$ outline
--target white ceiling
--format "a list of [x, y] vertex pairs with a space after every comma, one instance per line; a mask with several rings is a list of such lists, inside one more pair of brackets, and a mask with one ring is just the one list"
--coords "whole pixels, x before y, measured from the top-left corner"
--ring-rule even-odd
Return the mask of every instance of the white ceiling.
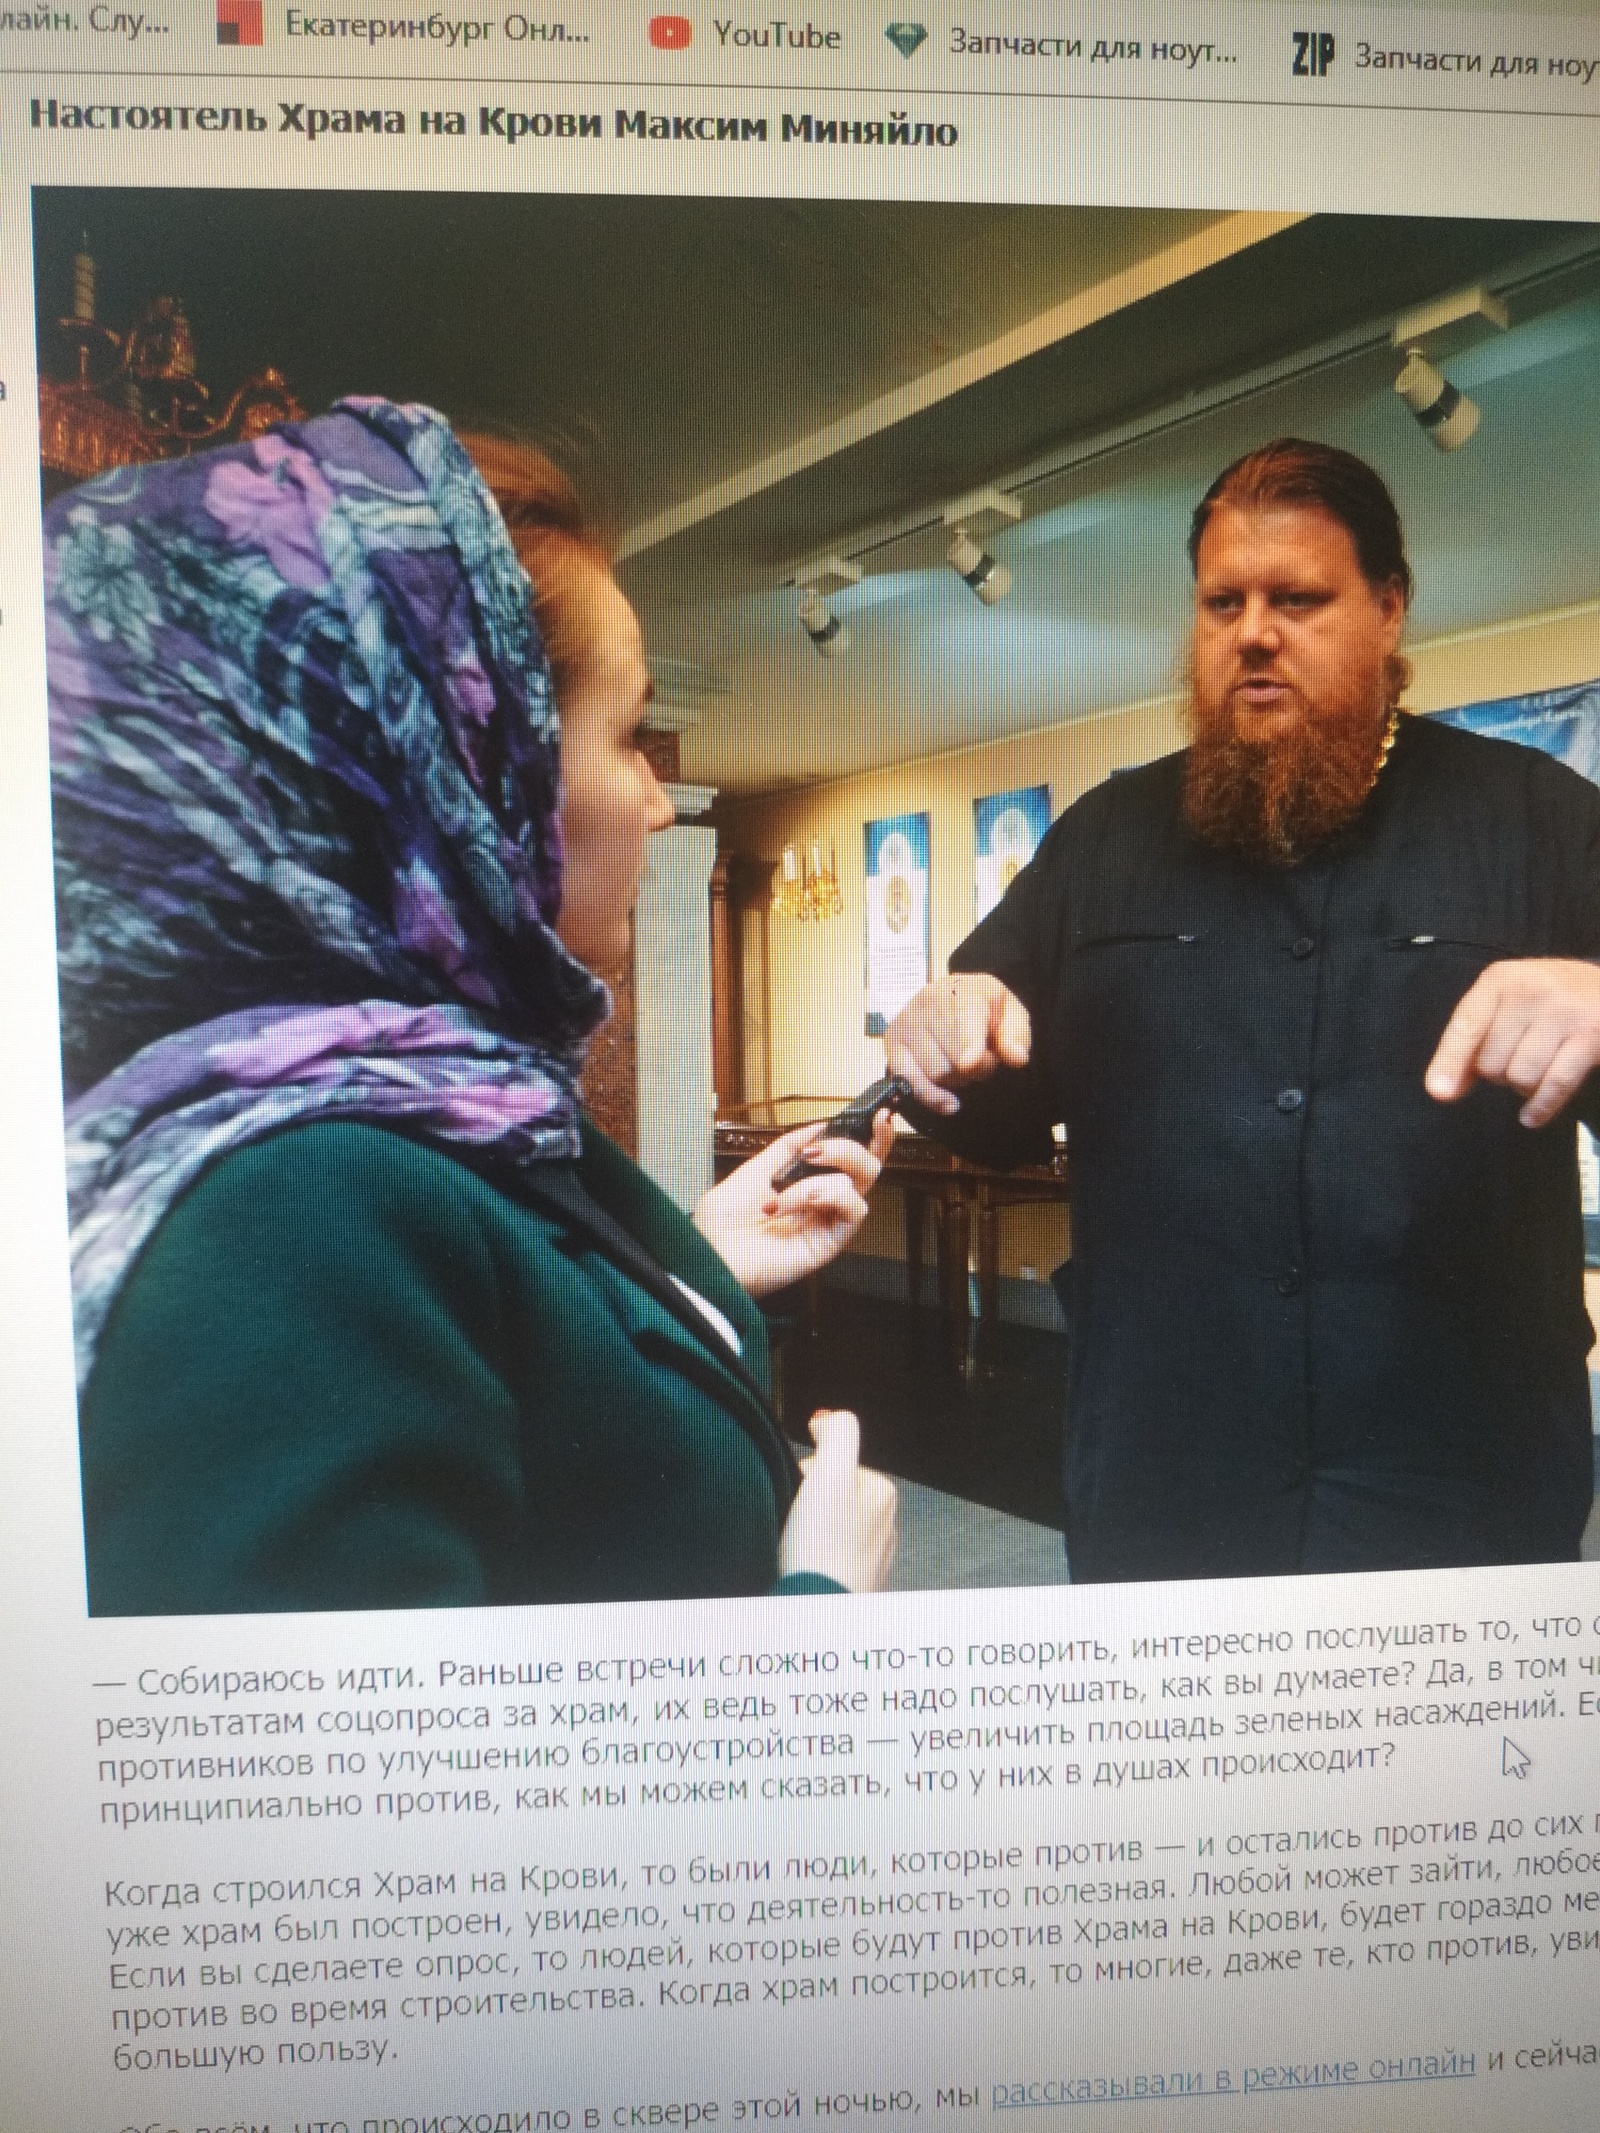
[[[815, 780], [1102, 711], [1170, 690], [1182, 652], [1189, 586], [1184, 540], [1193, 503], [1229, 459], [1276, 433], [1311, 435], [1361, 453], [1387, 476], [1402, 509], [1419, 586], [1411, 634], [1420, 640], [1600, 596], [1600, 285], [1594, 266], [1529, 280], [1530, 266], [1588, 247], [1586, 232], [1529, 231], [1518, 256], [1504, 229], [1492, 281], [1513, 288], [1513, 329], [1451, 353], [1445, 367], [1483, 409], [1481, 429], [1463, 452], [1440, 455], [1391, 390], [1399, 360], [1385, 343], [1394, 310], [1433, 292], [1424, 244], [1411, 291], [1379, 316], [1357, 313], [1349, 326], [1274, 346], [1266, 380], [1238, 393], [1258, 364], [1210, 365], [1193, 401], [1169, 378], [1159, 402], [1087, 429], [1061, 418], [1054, 479], [1050, 445], [1013, 455], [1001, 374], [964, 398], [972, 435], [992, 442], [993, 463], [960, 470], [1002, 481], [1030, 472], [1027, 519], [985, 542], [1014, 574], [1012, 594], [993, 610], [980, 605], [941, 560], [942, 537], [882, 546], [882, 536], [918, 517], [902, 485], [878, 518], [870, 453], [843, 451], [835, 483], [802, 474], [728, 510], [734, 541], [708, 512], [681, 538], [635, 554], [624, 570], [669, 680], [697, 671], [706, 677], [684, 737], [685, 775], [738, 793]], [[781, 493], [808, 481], [837, 517], [831, 530], [814, 510], [807, 547], [861, 554], [869, 575], [831, 601], [854, 638], [847, 657], [820, 660], [797, 624], [785, 578], [799, 551]], [[1150, 303], [1137, 302], [1101, 325], [1096, 372], [1127, 376], [1138, 366]], [[1214, 301], [1209, 268], [1168, 289], [1160, 304], [1163, 347], [1183, 352], [1188, 311], [1202, 329]], [[1303, 266], [1314, 230], [1302, 224], [1285, 267]], [[1311, 376], [1293, 372], [1319, 349], [1325, 358]], [[1267, 270], [1281, 237], [1258, 247]]]

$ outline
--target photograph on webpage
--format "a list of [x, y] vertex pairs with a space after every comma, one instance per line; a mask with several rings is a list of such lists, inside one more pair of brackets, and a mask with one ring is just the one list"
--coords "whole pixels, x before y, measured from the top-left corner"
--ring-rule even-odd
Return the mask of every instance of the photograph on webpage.
[[1575, 1560], [1594, 1498], [1585, 1247], [1600, 1225], [1587, 1125], [1600, 1126], [1600, 632], [1590, 550], [1600, 458], [1587, 407], [1600, 380], [1600, 240], [1581, 224], [750, 199], [38, 188], [34, 211], [60, 988], [89, 1612], [108, 1617], [485, 1605], [1274, 1575]]

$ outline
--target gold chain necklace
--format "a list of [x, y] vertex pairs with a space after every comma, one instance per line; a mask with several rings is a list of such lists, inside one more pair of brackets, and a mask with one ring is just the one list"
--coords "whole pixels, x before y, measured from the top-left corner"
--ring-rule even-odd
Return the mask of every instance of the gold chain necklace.
[[1399, 706], [1392, 706], [1389, 711], [1384, 732], [1368, 788], [1369, 795], [1374, 788], [1394, 748], [1399, 730], [1400, 716]]

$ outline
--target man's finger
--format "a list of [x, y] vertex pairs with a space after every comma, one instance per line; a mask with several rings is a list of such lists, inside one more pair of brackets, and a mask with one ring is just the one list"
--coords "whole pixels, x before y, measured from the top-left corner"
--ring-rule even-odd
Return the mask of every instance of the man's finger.
[[953, 1116], [960, 1110], [959, 1096], [947, 1089], [908, 1054], [890, 1052], [887, 1062], [889, 1069], [909, 1082], [915, 1102], [938, 1115]]
[[1008, 991], [1003, 994], [995, 1037], [995, 1049], [999, 1058], [1008, 1066], [1021, 1067], [1027, 1063], [1031, 1050], [1031, 1019], [1022, 1002]]
[[1454, 1011], [1424, 1075], [1424, 1085], [1429, 1095], [1440, 1101], [1454, 1101], [1464, 1094], [1473, 1080], [1478, 1054], [1498, 1011], [1501, 987], [1499, 976], [1492, 966], [1471, 986]]
[[1536, 1090], [1519, 1112], [1519, 1120], [1525, 1127], [1536, 1128], [1547, 1123], [1559, 1113], [1577, 1092], [1597, 1064], [1595, 1041], [1592, 1037], [1575, 1035], [1567, 1039], [1557, 1050]]
[[959, 1072], [970, 1074], [983, 1067], [990, 1056], [990, 1036], [994, 1003], [981, 995], [960, 992], [955, 997], [956, 1040], [953, 1049], [953, 1063]]
[[890, 1072], [899, 1075], [909, 1082], [916, 1102], [937, 1113], [951, 1116], [959, 1110], [959, 1099], [942, 1087], [936, 1076], [949, 1070], [950, 1061], [928, 1032], [919, 1030], [914, 1041], [905, 1034], [891, 1031], [886, 1046], [886, 1063]]
[[[1524, 1021], [1521, 1027], [1502, 1034], [1499, 1025], [1479, 1054], [1479, 1077], [1504, 1083], [1530, 1097], [1539, 1089], [1568, 1036], [1559, 1022], [1544, 1017]], [[1502, 1015], [1502, 1023], [1510, 1019]]]

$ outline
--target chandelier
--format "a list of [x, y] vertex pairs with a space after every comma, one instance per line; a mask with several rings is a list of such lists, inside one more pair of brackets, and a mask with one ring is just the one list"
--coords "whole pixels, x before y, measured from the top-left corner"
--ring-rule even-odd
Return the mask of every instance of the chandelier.
[[40, 376], [41, 460], [50, 494], [117, 466], [182, 456], [216, 442], [250, 441], [275, 424], [304, 418], [304, 411], [281, 372], [265, 367], [226, 396], [217, 396], [200, 380], [190, 324], [180, 299], [157, 294], [122, 334], [114, 331], [97, 317], [97, 268], [86, 242], [73, 261], [72, 313], [56, 322], [56, 367], [65, 377]]
[[807, 850], [784, 844], [772, 901], [773, 914], [805, 922], [826, 920], [841, 915], [844, 905], [837, 874], [836, 851], [831, 849], [828, 866], [822, 864], [820, 840], [812, 839]]

